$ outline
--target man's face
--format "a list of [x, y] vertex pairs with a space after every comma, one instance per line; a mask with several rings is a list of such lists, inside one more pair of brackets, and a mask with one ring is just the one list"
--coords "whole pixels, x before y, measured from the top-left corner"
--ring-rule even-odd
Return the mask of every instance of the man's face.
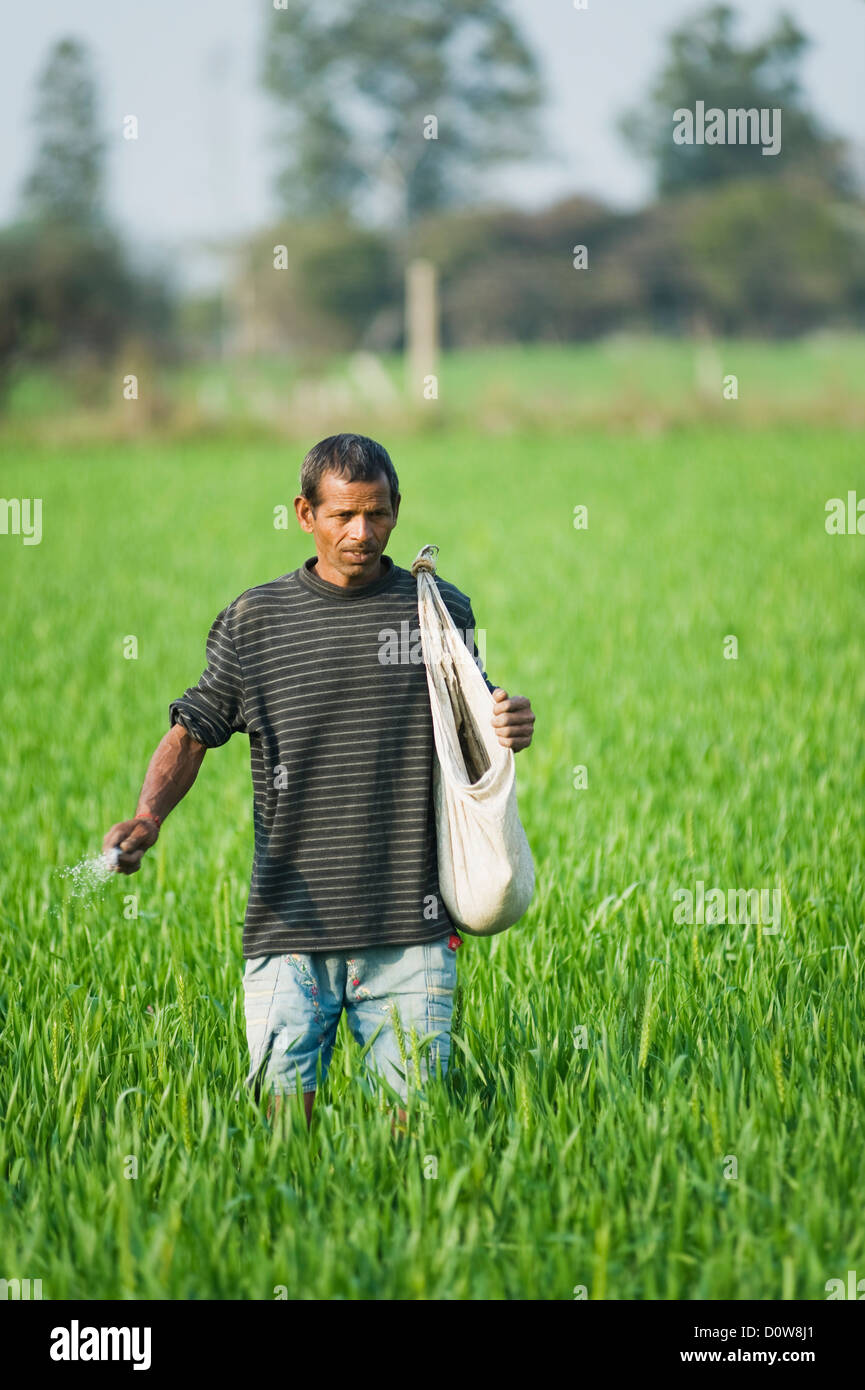
[[381, 574], [381, 557], [397, 519], [399, 496], [394, 510], [391, 504], [389, 484], [383, 474], [373, 482], [351, 482], [337, 474], [328, 472], [321, 478], [318, 489], [318, 502], [314, 509], [309, 501], [301, 496], [295, 499], [296, 511], [301, 528], [313, 535], [318, 556], [317, 571], [325, 581], [344, 586], [360, 585], [373, 582]]

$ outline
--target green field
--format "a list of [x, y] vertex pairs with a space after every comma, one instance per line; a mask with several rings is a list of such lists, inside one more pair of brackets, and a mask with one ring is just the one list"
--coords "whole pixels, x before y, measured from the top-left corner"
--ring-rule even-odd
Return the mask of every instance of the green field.
[[[438, 429], [500, 434], [517, 431], [611, 428], [653, 434], [666, 427], [708, 423], [731, 430], [792, 423], [865, 429], [865, 336], [824, 333], [802, 341], [770, 343], [720, 339], [709, 342], [617, 335], [598, 343], [505, 345], [443, 354], [437, 368], [439, 392], [434, 404], [416, 394], [414, 407], [406, 400], [404, 361], [397, 355], [349, 354], [326, 359], [268, 357], [162, 366], [139, 359], [133, 348], [121, 355], [114, 371], [102, 375], [84, 367], [63, 376], [47, 368], [31, 368], [16, 374], [5, 403], [5, 434], [67, 446], [71, 439], [126, 439], [156, 427], [179, 438], [241, 430], [249, 435], [281, 436], [289, 443], [333, 433], [333, 419], [363, 419], [366, 433], [413, 434]], [[140, 397], [133, 405], [122, 397], [122, 381], [133, 365], [138, 368]], [[736, 403], [723, 392], [727, 375], [738, 378]]]
[[[551, 428], [488, 436], [467, 428], [384, 437], [400, 475], [404, 505], [388, 553], [407, 566], [425, 541], [440, 545], [439, 571], [472, 597], [492, 680], [534, 700], [536, 746], [518, 756], [520, 805], [538, 869], [536, 901], [520, 925], [492, 940], [468, 939], [459, 953], [460, 993], [450, 1074], [397, 1138], [366, 1088], [345, 1021], [309, 1134], [298, 1108], [273, 1127], [240, 1088], [247, 1064], [241, 987], [241, 926], [253, 846], [248, 746], [240, 736], [213, 752], [136, 877], [112, 880], [96, 902], [73, 898], [58, 870], [99, 848], [107, 826], [132, 814], [148, 757], [167, 726], [167, 704], [200, 676], [209, 622], [241, 590], [298, 566], [311, 550], [306, 536], [273, 528], [273, 507], [292, 501], [301, 456], [315, 438], [16, 447], [3, 463], [3, 495], [43, 498], [42, 544], [0, 535], [4, 603], [2, 713], [4, 731], [0, 1065], [0, 1275], [43, 1280], [44, 1298], [271, 1299], [279, 1285], [293, 1298], [572, 1299], [578, 1285], [593, 1299], [824, 1299], [826, 1280], [865, 1270], [863, 963], [865, 792], [865, 537], [826, 535], [826, 499], [865, 491], [865, 435], [840, 428], [698, 426], [651, 434]], [[675, 925], [673, 892], [700, 881], [723, 888], [779, 888], [784, 906], [777, 935], [757, 925]], [[362, 410], [330, 428], [372, 428]], [[588, 530], [572, 526], [575, 505], [588, 506]], [[126, 636], [138, 637], [138, 660], [123, 658]], [[738, 638], [738, 660], [723, 659], [727, 636]], [[138, 894], [138, 918], [123, 915], [128, 893]], [[574, 789], [575, 766], [587, 767], [588, 787]]]

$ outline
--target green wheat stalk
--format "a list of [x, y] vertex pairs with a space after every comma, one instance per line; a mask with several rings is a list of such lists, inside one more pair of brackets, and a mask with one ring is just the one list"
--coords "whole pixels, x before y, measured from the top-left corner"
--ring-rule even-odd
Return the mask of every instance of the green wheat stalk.
[[646, 1064], [652, 1028], [652, 981], [650, 980], [647, 992], [641, 1027], [639, 1049], [638, 1069], [643, 1070]]
[[400, 1057], [404, 1067], [407, 1068], [408, 1061], [405, 1044], [405, 1038], [401, 1019], [397, 1005], [395, 1000], [392, 1000], [390, 1011]]

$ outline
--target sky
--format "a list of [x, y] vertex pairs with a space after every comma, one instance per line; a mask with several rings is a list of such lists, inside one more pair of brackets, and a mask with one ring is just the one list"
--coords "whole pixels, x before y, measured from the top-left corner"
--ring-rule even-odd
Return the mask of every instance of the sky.
[[[103, 122], [109, 134], [108, 203], [116, 223], [143, 252], [169, 257], [187, 284], [206, 283], [219, 273], [207, 246], [251, 231], [277, 212], [270, 185], [275, 166], [274, 111], [258, 84], [262, 38], [272, 0], [105, 0], [41, 0], [34, 4], [5, 7], [0, 48], [0, 224], [14, 215], [20, 186], [34, 154], [31, 121], [35, 82], [52, 43], [72, 34], [90, 46], [101, 85]], [[577, 9], [573, 0], [508, 0], [508, 7], [539, 59], [548, 95], [541, 122], [547, 151], [519, 167], [503, 168], [489, 185], [491, 195], [532, 209], [578, 192], [623, 208], [639, 206], [652, 195], [649, 174], [616, 133], [615, 117], [641, 100], [664, 57], [666, 33], [688, 15], [704, 9], [706, 0], [590, 0], [587, 9]], [[782, 9], [792, 15], [814, 44], [803, 62], [803, 85], [810, 104], [826, 126], [854, 143], [865, 179], [865, 0], [742, 0], [741, 36], [752, 41], [772, 25]], [[139, 140], [121, 139], [121, 121], [132, 112], [139, 118]]]

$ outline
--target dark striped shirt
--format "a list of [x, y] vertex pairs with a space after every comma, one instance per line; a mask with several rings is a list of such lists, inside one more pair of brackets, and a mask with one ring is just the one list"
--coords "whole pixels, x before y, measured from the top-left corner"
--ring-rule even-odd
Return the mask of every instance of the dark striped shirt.
[[[439, 895], [432, 789], [433, 732], [426, 675], [421, 653], [415, 578], [384, 556], [381, 578], [362, 588], [341, 588], [319, 578], [313, 556], [299, 569], [244, 592], [216, 617], [207, 640], [207, 666], [198, 683], [170, 705], [170, 723], [180, 722], [196, 740], [213, 749], [238, 731], [249, 735], [254, 802], [255, 852], [242, 942], [245, 959], [289, 951], [348, 951], [388, 944], [417, 944], [444, 936], [452, 924]], [[436, 582], [450, 614], [477, 658], [472, 607], [468, 596], [437, 576]]]

